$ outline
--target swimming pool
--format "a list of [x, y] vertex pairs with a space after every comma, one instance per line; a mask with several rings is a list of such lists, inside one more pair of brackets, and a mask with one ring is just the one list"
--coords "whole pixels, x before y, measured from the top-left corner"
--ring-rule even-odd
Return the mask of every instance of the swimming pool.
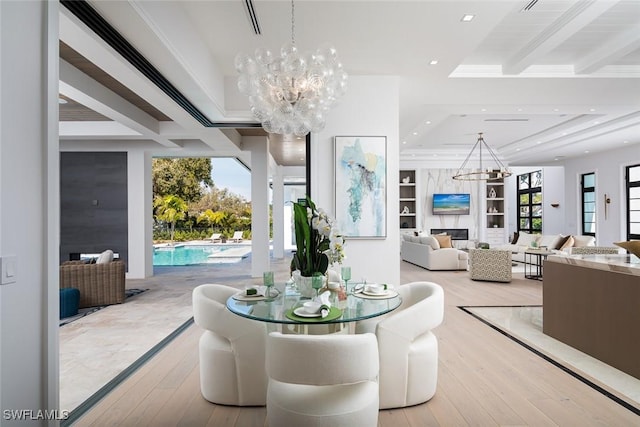
[[175, 247], [160, 247], [154, 248], [153, 261], [153, 266], [184, 266], [210, 264], [231, 263], [238, 262], [250, 254], [250, 246], [234, 244], [232, 245], [179, 245]]

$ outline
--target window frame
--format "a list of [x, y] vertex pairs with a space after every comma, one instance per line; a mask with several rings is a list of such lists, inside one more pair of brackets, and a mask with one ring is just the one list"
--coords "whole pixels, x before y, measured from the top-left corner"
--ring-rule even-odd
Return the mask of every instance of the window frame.
[[[542, 170], [538, 170], [518, 175], [517, 176], [516, 184], [517, 224], [517, 228], [518, 232], [537, 233], [542, 233], [543, 229], [543, 197], [542, 193], [543, 183], [543, 175]], [[521, 176], [528, 176], [529, 188], [525, 189], [520, 189]], [[540, 174], [540, 185], [536, 187], [531, 187], [532, 177], [536, 174]], [[533, 203], [533, 195], [540, 192], [540, 203]], [[533, 228], [534, 218], [539, 219], [540, 221], [540, 228]], [[528, 219], [529, 228], [523, 228], [522, 226], [522, 219]], [[540, 211], [540, 216], [533, 216], [534, 207], [539, 207]], [[528, 195], [528, 203], [524, 204], [521, 201], [521, 196], [526, 195]], [[522, 207], [528, 207], [528, 214], [526, 217], [522, 215]]]
[[[596, 172], [588, 172], [590, 173], [581, 174], [580, 177], [581, 199], [581, 234], [596, 237], [597, 217], [597, 209], [596, 190], [595, 186], [596, 180]], [[593, 193], [593, 211], [587, 212], [585, 209], [585, 194], [589, 193]], [[589, 223], [593, 224], [594, 232], [586, 231], [585, 227], [586, 219], [588, 213], [592, 213], [593, 215], [592, 219]], [[593, 175], [593, 187], [585, 187], [585, 177], [590, 176], [588, 175]]]
[[625, 167], [625, 174], [624, 181], [625, 179], [626, 201], [626, 236], [627, 240], [640, 240], [640, 234], [631, 234], [631, 212], [640, 212], [640, 211], [632, 210], [631, 195], [631, 188], [640, 188], [640, 180], [636, 181], [630, 181], [630, 173], [631, 169], [640, 168], [640, 164], [633, 164]]

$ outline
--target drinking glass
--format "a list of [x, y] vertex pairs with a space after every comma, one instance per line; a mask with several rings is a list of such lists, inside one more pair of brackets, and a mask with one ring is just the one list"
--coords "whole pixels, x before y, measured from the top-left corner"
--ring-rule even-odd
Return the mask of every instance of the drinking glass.
[[316, 290], [316, 300], [319, 296], [319, 290], [322, 288], [324, 276], [320, 274], [314, 274], [312, 277], [312, 288]]
[[341, 269], [341, 275], [345, 283], [345, 291], [348, 295], [348, 282], [351, 278], [351, 268], [348, 266], [342, 266]]
[[271, 288], [274, 284], [274, 275], [273, 271], [265, 271], [267, 272], [263, 272], [263, 283], [266, 288], [266, 297], [269, 298], [271, 297]]

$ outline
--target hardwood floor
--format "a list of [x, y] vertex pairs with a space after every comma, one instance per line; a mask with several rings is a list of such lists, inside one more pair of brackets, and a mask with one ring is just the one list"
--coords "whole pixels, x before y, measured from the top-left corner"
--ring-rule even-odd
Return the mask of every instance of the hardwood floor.
[[[403, 262], [401, 275], [402, 283], [425, 280], [439, 283], [445, 290], [445, 322], [434, 331], [439, 341], [439, 373], [437, 394], [427, 403], [413, 407], [380, 411], [379, 426], [492, 426], [496, 425], [569, 426], [625, 426], [640, 425], [640, 418], [621, 406], [459, 309], [460, 305], [533, 305], [542, 303], [542, 282], [524, 279], [522, 274], [515, 274], [511, 284], [470, 281], [467, 272], [431, 272]], [[266, 408], [237, 408], [211, 404], [200, 396], [198, 372], [198, 340], [202, 330], [193, 325], [115, 389], [74, 424], [78, 426], [266, 426]]]

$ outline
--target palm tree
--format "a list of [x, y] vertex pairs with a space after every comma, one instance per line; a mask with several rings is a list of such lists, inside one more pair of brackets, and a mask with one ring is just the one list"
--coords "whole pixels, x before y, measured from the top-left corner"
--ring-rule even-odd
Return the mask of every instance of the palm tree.
[[162, 197], [157, 197], [154, 202], [154, 207], [156, 211], [156, 215], [155, 216], [156, 220], [170, 223], [170, 239], [173, 243], [176, 222], [185, 218], [185, 213], [188, 207], [187, 203], [179, 197], [174, 195], [169, 195]]
[[226, 215], [225, 212], [219, 211], [214, 212], [213, 210], [208, 209], [201, 213], [200, 213], [196, 220], [198, 224], [203, 221], [204, 221], [212, 227], [211, 231], [213, 234], [215, 225], [221, 225]]

